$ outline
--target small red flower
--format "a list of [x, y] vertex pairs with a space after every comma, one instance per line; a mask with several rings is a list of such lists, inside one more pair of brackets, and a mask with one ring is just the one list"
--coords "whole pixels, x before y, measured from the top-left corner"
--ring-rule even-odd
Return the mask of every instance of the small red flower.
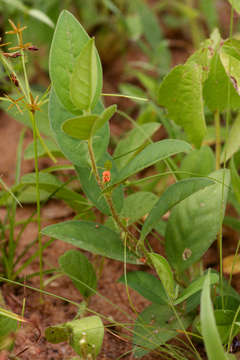
[[144, 257], [142, 257], [138, 260], [142, 263], [145, 264], [146, 262], [146, 258]]
[[111, 174], [109, 170], [107, 170], [103, 172], [102, 175], [102, 181], [103, 183], [107, 183], [110, 182], [111, 178]]

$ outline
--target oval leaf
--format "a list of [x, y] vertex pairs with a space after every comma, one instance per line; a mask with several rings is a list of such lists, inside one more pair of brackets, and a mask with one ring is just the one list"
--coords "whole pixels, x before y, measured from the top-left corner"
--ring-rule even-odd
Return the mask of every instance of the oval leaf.
[[173, 276], [173, 272], [168, 262], [165, 258], [158, 254], [154, 253], [148, 253], [148, 255], [153, 264], [156, 271], [162, 283], [167, 295], [171, 298], [175, 298], [175, 284]]
[[178, 125], [182, 126], [187, 134], [189, 139], [196, 147], [200, 147], [203, 139], [206, 133], [206, 127], [204, 113], [202, 93], [202, 70], [197, 64], [193, 62], [186, 63], [188, 64], [176, 66], [165, 78], [161, 84], [159, 89], [158, 98], [159, 105], [166, 107], [170, 118], [175, 121]]
[[[70, 83], [77, 59], [81, 51], [89, 40], [89, 36], [74, 16], [64, 9], [60, 15], [55, 30], [50, 51], [49, 68], [51, 81], [58, 97], [65, 108], [72, 113], [79, 113], [79, 109], [73, 102], [70, 93]], [[100, 96], [102, 87], [102, 70], [100, 61], [97, 55], [97, 85], [94, 98], [91, 106], [95, 106]]]
[[74, 138], [82, 140], [87, 140], [91, 138], [113, 115], [116, 111], [116, 105], [112, 105], [103, 111], [103, 113], [99, 116], [91, 114], [92, 115], [84, 115], [66, 120], [62, 126], [62, 130], [68, 135]]
[[96, 91], [97, 85], [97, 78], [98, 74], [96, 56], [96, 51], [94, 43], [94, 39], [90, 39], [82, 49], [75, 63], [70, 81], [70, 95], [73, 102], [76, 107], [81, 110], [90, 110]]
[[67, 135], [80, 140], [87, 140], [91, 138], [91, 130], [98, 117], [97, 115], [83, 115], [81, 116], [69, 119], [64, 122], [62, 126], [62, 129]]
[[[84, 250], [89, 251], [93, 253], [108, 257], [117, 260], [124, 261], [124, 248], [121, 239], [119, 235], [108, 228], [89, 221], [76, 221], [68, 221], [48, 226], [42, 230], [42, 234], [58, 239], [71, 244]], [[135, 264], [138, 263], [136, 256], [127, 249], [127, 262]]]
[[[193, 194], [178, 204], [172, 209], [165, 233], [165, 250], [170, 264], [178, 271], [182, 271], [201, 258], [201, 257], [213, 242], [216, 238], [223, 220], [222, 216], [224, 215], [230, 179], [230, 175], [228, 170], [224, 170], [220, 170], [208, 175], [212, 178], [217, 180], [215, 184], [204, 188]], [[222, 191], [222, 184], [224, 176], [224, 194]], [[222, 204], [222, 194], [224, 195]]]
[[87, 298], [94, 294], [96, 289], [97, 281], [96, 274], [94, 269], [92, 265], [84, 255], [78, 251], [74, 250], [69, 250], [62, 255], [58, 260], [60, 265], [61, 270], [63, 271], [65, 275], [69, 276], [75, 286], [84, 297]]

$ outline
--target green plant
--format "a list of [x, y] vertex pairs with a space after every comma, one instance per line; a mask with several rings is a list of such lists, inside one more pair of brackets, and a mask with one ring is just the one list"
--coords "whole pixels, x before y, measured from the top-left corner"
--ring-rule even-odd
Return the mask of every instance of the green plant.
[[[132, 336], [133, 352], [136, 357], [141, 357], [153, 350], [164, 358], [189, 359], [201, 359], [195, 340], [204, 342], [208, 358], [231, 359], [230, 346], [234, 338], [239, 332], [239, 310], [240, 296], [231, 286], [231, 276], [229, 282], [223, 278], [222, 225], [225, 221], [239, 231], [239, 224], [229, 217], [225, 218], [225, 212], [228, 200], [239, 210], [239, 141], [238, 137], [240, 98], [239, 93], [240, 41], [232, 37], [232, 25], [229, 39], [223, 40], [217, 30], [213, 31], [209, 39], [205, 40], [185, 64], [177, 66], [168, 73], [159, 85], [150, 78], [139, 75], [148, 86], [151, 107], [156, 111], [158, 122], [147, 121], [147, 111], [137, 123], [126, 114], [118, 110], [116, 104], [105, 108], [102, 102], [102, 71], [101, 62], [94, 42], [71, 13], [63, 11], [58, 19], [51, 47], [49, 65], [51, 87], [48, 108], [52, 134], [49, 149], [41, 137], [34, 118], [39, 102], [30, 95], [22, 49], [22, 55], [26, 86], [21, 88], [33, 124], [34, 142], [26, 151], [27, 156], [35, 156], [36, 173], [23, 176], [9, 191], [2, 194], [0, 201], [5, 205], [12, 194], [21, 195], [22, 191], [36, 185], [37, 191], [38, 226], [40, 231], [40, 189], [44, 190], [43, 200], [53, 196], [63, 199], [77, 212], [76, 219], [51, 225], [41, 230], [42, 234], [58, 239], [95, 254], [97, 258], [106, 257], [123, 262], [123, 276], [118, 280], [125, 285], [130, 305], [136, 313], [128, 288], [133, 288], [152, 303], [137, 315], [133, 329], [128, 328]], [[101, 268], [93, 266], [81, 252], [72, 249], [59, 258], [59, 272], [69, 277], [84, 298], [81, 304], [75, 304], [80, 312], [73, 321], [47, 328], [45, 334], [46, 338], [53, 343], [68, 341], [81, 358], [95, 359], [101, 348], [103, 336], [103, 325], [99, 316], [86, 317], [90, 297], [97, 292], [97, 280], [101, 274]], [[38, 156], [48, 154], [69, 158], [78, 176], [85, 197], [70, 189], [51, 173], [57, 168], [52, 167], [39, 172], [37, 162]], [[126, 137], [119, 142], [112, 156], [107, 151], [110, 139], [109, 121], [117, 112], [134, 123], [135, 127]], [[202, 256], [218, 237], [220, 272], [203, 270]], [[156, 252], [151, 244], [151, 236], [164, 235], [165, 257]], [[159, 122], [163, 125], [171, 138], [153, 142], [151, 137], [159, 127]], [[165, 185], [158, 197], [155, 180], [165, 175], [175, 181], [171, 186]], [[146, 266], [156, 271], [157, 277], [145, 271], [127, 272], [127, 263]], [[95, 206], [103, 215], [103, 224], [89, 218], [90, 211]], [[39, 237], [40, 275], [40, 293], [44, 293], [42, 279], [42, 243]], [[226, 138], [221, 139], [221, 118], [226, 117]], [[139, 172], [150, 168], [151, 176], [139, 177]], [[12, 73], [12, 67], [2, 55], [2, 61]], [[137, 101], [146, 101], [144, 92], [140, 92]], [[171, 210], [167, 223], [161, 217]], [[169, 345], [168, 341], [174, 338], [179, 346]], [[209, 141], [213, 137], [215, 156]], [[7, 100], [18, 105], [10, 96]], [[184, 333], [184, 341], [178, 334]], [[233, 126], [229, 132], [230, 120]], [[15, 211], [16, 203], [14, 198], [13, 206]], [[200, 304], [200, 317], [197, 311]]]

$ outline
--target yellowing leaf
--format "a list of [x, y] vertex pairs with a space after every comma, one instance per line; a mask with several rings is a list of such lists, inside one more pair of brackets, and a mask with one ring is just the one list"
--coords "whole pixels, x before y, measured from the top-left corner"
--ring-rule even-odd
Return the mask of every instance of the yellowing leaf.
[[229, 255], [223, 259], [223, 269], [224, 273], [228, 274], [232, 273], [233, 275], [236, 274], [240, 273], [240, 255], [237, 255], [236, 257], [233, 255]]

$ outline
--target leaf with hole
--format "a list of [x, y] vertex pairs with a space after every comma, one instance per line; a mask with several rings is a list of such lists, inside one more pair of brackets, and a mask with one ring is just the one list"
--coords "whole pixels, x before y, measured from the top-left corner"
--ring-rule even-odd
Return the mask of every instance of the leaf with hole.
[[[229, 170], [219, 170], [209, 175], [212, 179], [217, 181], [214, 185], [208, 186], [198, 191], [182, 201], [172, 209], [167, 225], [165, 236], [165, 249], [167, 257], [171, 265], [175, 270], [180, 271], [184, 270], [194, 263], [199, 260], [216, 238], [223, 220], [227, 199], [228, 189], [230, 181], [230, 175]], [[224, 187], [224, 193], [222, 190], [223, 185]], [[224, 178], [224, 185], [222, 183]]]
[[[65, 324], [67, 329], [70, 331], [70, 335], [69, 339], [70, 344], [76, 352], [79, 355], [85, 359], [87, 354], [91, 354], [94, 357], [98, 355], [101, 349], [102, 344], [104, 335], [104, 327], [100, 317], [96, 316], [90, 316], [68, 322]], [[83, 347], [81, 346], [83, 338], [86, 345]], [[83, 348], [86, 349], [87, 346], [87, 351], [84, 351]]]

